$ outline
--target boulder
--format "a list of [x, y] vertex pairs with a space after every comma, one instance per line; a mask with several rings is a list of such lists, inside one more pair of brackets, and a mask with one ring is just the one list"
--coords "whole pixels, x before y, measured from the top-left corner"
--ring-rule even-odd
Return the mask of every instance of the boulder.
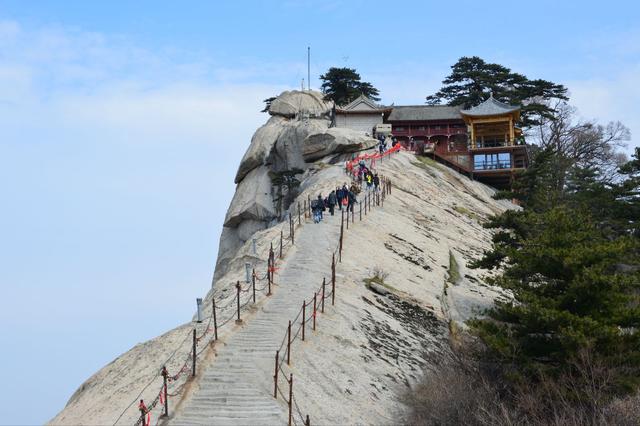
[[308, 113], [310, 117], [323, 117], [329, 115], [333, 105], [333, 101], [324, 101], [324, 96], [321, 92], [313, 91], [302, 91], [294, 90], [292, 91], [286, 91], [279, 95], [271, 104], [269, 110], [269, 114], [276, 116], [281, 116], [291, 118], [296, 116], [300, 112]]
[[306, 120], [292, 120], [285, 124], [272, 152], [272, 157], [266, 161], [271, 164], [274, 171], [281, 171], [295, 169], [295, 168], [303, 170], [308, 167], [303, 158], [304, 142], [307, 137], [311, 134], [322, 132], [328, 129], [330, 121], [322, 119], [310, 119]]
[[248, 220], [269, 221], [276, 217], [276, 212], [271, 193], [272, 184], [269, 175], [269, 168], [265, 166], [261, 166], [250, 171], [237, 186], [235, 193], [228, 210], [225, 219], [224, 226], [236, 228], [243, 220]]
[[374, 147], [377, 143], [377, 141], [364, 133], [360, 131], [344, 128], [336, 128], [334, 127], [318, 133], [311, 134], [305, 138], [303, 145], [303, 157], [306, 162], [311, 162], [328, 155], [349, 152], [354, 152]]
[[249, 147], [243, 157], [235, 177], [235, 184], [239, 183], [250, 171], [262, 165], [271, 151], [279, 136], [283, 131], [285, 124], [288, 120], [280, 116], [272, 116], [264, 125], [257, 129], [253, 136]]

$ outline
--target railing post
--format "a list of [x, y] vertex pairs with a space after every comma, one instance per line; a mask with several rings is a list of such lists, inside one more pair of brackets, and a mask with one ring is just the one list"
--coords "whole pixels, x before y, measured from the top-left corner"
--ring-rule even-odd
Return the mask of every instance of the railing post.
[[309, 415], [308, 414], [306, 415], [305, 426], [311, 426], [310, 419]]
[[315, 332], [316, 328], [316, 323], [317, 305], [317, 292], [314, 292], [313, 312], [313, 329]]
[[349, 206], [347, 204], [346, 220], [346, 228], [348, 231], [349, 227], [349, 209], [348, 211]]
[[165, 405], [164, 410], [164, 417], [168, 417], [169, 413], [168, 402], [168, 397], [167, 382], [168, 372], [165, 365], [162, 368], [163, 383], [164, 405]]
[[194, 327], [193, 332], [192, 355], [192, 376], [195, 377], [196, 373], [196, 366], [197, 354], [196, 349], [197, 345], [196, 330]]
[[335, 256], [332, 256], [332, 305], [336, 304], [335, 303]]
[[303, 204], [304, 214], [305, 219], [307, 219], [307, 200], [305, 200], [307, 199], [303, 200]]
[[366, 217], [367, 214], [367, 198], [366, 194], [365, 194], [363, 202], [364, 202], [364, 211]]
[[293, 221], [291, 213], [289, 213], [291, 230], [291, 238], [292, 244], [295, 244], [294, 239], [295, 241], [295, 226], [293, 225]]
[[268, 257], [267, 264], [267, 273], [268, 287], [268, 291], [267, 296], [271, 296], [272, 272], [272, 259], [271, 252]]
[[302, 341], [306, 340], [305, 339], [305, 335], [306, 313], [306, 301], [303, 301], [302, 310]]
[[308, 217], [310, 218], [312, 217], [311, 212], [311, 208], [310, 195], [308, 195], [307, 210], [308, 208]]
[[280, 237], [280, 243], [279, 256], [281, 260], [283, 257], [283, 230], [281, 230]]
[[256, 290], [255, 286], [256, 280], [255, 267], [252, 272], [252, 280], [253, 298], [253, 302], [255, 305], [256, 301]]
[[[339, 245], [339, 262], [341, 262], [342, 253], [343, 243], [343, 233], [344, 229], [343, 228], [343, 224], [341, 224], [340, 232]], [[344, 217], [344, 212], [343, 215]]]
[[354, 213], [353, 203], [350, 208], [351, 208], [352, 226], [355, 221], [354, 218], [355, 211]]
[[146, 412], [146, 407], [143, 399], [141, 399], [139, 405], [139, 409], [141, 414], [140, 421], [141, 426], [146, 426], [146, 422], [145, 418]]
[[278, 370], [279, 354], [279, 350], [276, 351], [275, 360], [274, 379], [274, 398], [277, 399], [278, 381]]
[[321, 309], [321, 313], [324, 313], [324, 306], [326, 287], [326, 282], [325, 278], [323, 278], [322, 289]]
[[236, 324], [238, 324], [242, 323], [242, 321], [240, 317], [240, 295], [241, 287], [239, 282], [238, 280], [236, 285], [237, 293], [237, 317]]
[[288, 426], [292, 426], [292, 414], [293, 394], [293, 377], [292, 373], [290, 373], [289, 386], [289, 398], [288, 405], [289, 413], [288, 422]]
[[297, 204], [298, 212], [298, 224], [301, 225], [301, 216], [300, 203], [299, 200]]
[[218, 340], [218, 336], [217, 321], [216, 312], [215, 297], [212, 297], [212, 311], [214, 326], [214, 340], [216, 341]]
[[362, 202], [360, 202], [359, 205], [359, 219], [361, 222], [362, 218]]
[[291, 321], [290, 319], [288, 324], [287, 345], [287, 365], [290, 365], [290, 359], [291, 339]]
[[369, 194], [368, 198], [368, 202], [369, 206], [368, 207], [370, 212], [371, 210], [371, 194]]

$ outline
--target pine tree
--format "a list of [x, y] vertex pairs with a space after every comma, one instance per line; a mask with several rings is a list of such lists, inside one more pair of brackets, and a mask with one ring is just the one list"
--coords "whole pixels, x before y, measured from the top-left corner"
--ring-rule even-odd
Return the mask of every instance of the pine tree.
[[374, 101], [379, 101], [379, 92], [370, 82], [362, 82], [360, 76], [355, 69], [347, 68], [338, 68], [332, 67], [324, 74], [319, 77], [323, 81], [321, 89], [327, 99], [333, 100], [336, 105], [345, 105], [352, 101], [362, 94]]
[[460, 58], [451, 68], [453, 72], [443, 80], [443, 87], [436, 93], [427, 97], [427, 104], [438, 104], [445, 102], [450, 105], [460, 105], [467, 108], [480, 104], [492, 93], [495, 99], [509, 104], [521, 106], [521, 126], [528, 127], [540, 124], [544, 118], [549, 119], [553, 117], [553, 109], [548, 105], [548, 101], [553, 99], [567, 100], [567, 90], [564, 86], [540, 79], [530, 80], [524, 75], [512, 72], [509, 68], [498, 64], [488, 63], [476, 56]]

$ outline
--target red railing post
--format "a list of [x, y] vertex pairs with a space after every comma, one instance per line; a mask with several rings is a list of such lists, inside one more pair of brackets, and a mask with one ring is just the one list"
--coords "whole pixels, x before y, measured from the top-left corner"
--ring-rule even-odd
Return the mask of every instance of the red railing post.
[[305, 335], [306, 313], [306, 301], [303, 301], [302, 310], [302, 341], [306, 340], [305, 339]]
[[272, 275], [272, 268], [273, 260], [271, 254], [272, 253], [269, 253], [267, 261], [267, 273], [268, 287], [268, 291], [267, 296], [269, 296], [273, 293], [271, 293]]
[[325, 296], [326, 286], [326, 282], [325, 278], [323, 278], [322, 289], [321, 309], [321, 313], [324, 313], [324, 306]]
[[288, 334], [287, 341], [288, 339], [287, 346], [287, 365], [290, 365], [290, 359], [291, 339], [291, 322], [289, 319], [288, 328]]
[[217, 321], [216, 312], [215, 297], [212, 297], [212, 311], [214, 326], [214, 340], [218, 341], [218, 336]]
[[316, 323], [317, 305], [317, 292], [314, 292], [314, 296], [313, 313], [313, 329], [315, 332], [316, 328]]
[[192, 376], [195, 377], [196, 373], [196, 364], [197, 354], [196, 349], [197, 345], [196, 330], [194, 327], [193, 332], [192, 353]]
[[139, 405], [139, 409], [141, 414], [140, 421], [141, 426], [146, 426], [146, 421], [145, 417], [146, 413], [146, 407], [144, 403], [143, 399], [141, 399]]
[[238, 324], [242, 323], [242, 321], [240, 317], [240, 295], [241, 287], [239, 282], [238, 280], [236, 285], [237, 293], [237, 297], [236, 295], [237, 301], [237, 317], [236, 324]]
[[291, 426], [292, 424], [292, 413], [293, 393], [293, 377], [292, 373], [290, 373], [289, 386], [289, 397], [288, 406], [289, 410], [288, 425]]
[[279, 350], [276, 351], [275, 360], [274, 379], [274, 398], [277, 399], [278, 381], [278, 370], [279, 354]]

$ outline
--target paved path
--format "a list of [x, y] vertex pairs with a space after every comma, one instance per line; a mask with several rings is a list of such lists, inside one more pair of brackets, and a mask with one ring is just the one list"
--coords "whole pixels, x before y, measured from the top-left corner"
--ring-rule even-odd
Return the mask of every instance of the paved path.
[[273, 367], [275, 352], [279, 347], [286, 332], [288, 321], [293, 320], [301, 307], [303, 300], [308, 300], [321, 285], [323, 276], [330, 280], [331, 253], [336, 247], [339, 236], [340, 214], [330, 218], [328, 211], [322, 224], [314, 224], [310, 221], [297, 230], [295, 247], [286, 257], [275, 280], [279, 285], [254, 317], [249, 319], [242, 328], [226, 339], [226, 345], [219, 345], [216, 359], [209, 364], [198, 381], [199, 388], [185, 402], [170, 424], [177, 425], [282, 425], [287, 423], [287, 413], [282, 402], [273, 398]]

